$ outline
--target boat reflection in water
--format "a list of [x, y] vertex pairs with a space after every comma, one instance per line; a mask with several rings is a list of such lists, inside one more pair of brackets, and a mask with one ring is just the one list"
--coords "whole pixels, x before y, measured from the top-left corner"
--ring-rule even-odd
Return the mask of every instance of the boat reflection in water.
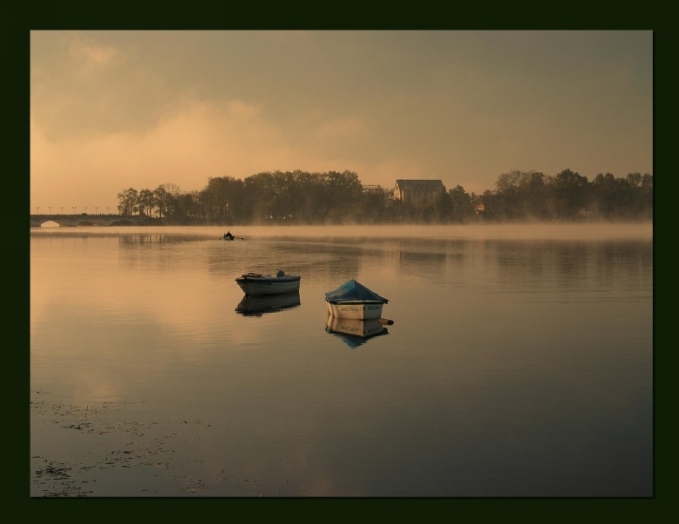
[[393, 321], [380, 318], [364, 320], [357, 319], [341, 318], [328, 314], [326, 325], [326, 332], [339, 336], [349, 347], [353, 349], [364, 344], [371, 338], [389, 333], [385, 325], [389, 324], [393, 324]]
[[245, 295], [236, 308], [235, 311], [245, 316], [260, 316], [265, 313], [270, 313], [277, 312], [296, 307], [300, 305], [300, 293], [297, 291], [287, 293], [274, 295]]

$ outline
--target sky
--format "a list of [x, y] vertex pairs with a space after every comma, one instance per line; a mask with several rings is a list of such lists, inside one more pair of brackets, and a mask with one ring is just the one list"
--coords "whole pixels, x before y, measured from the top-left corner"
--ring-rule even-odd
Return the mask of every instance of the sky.
[[241, 179], [262, 172], [299, 170], [314, 173], [348, 170], [357, 174], [361, 182], [391, 189], [397, 179], [440, 179], [448, 190], [461, 185], [469, 194], [493, 190], [499, 175], [513, 171], [538, 171], [551, 176], [569, 168], [592, 181], [601, 172], [623, 177], [634, 172], [653, 174], [653, 32], [649, 30], [565, 30], [298, 31], [248, 30], [200, 31], [30, 31], [30, 213], [117, 212], [118, 193], [129, 188], [139, 190], [172, 184], [183, 192], [203, 190], [210, 178], [226, 176]]

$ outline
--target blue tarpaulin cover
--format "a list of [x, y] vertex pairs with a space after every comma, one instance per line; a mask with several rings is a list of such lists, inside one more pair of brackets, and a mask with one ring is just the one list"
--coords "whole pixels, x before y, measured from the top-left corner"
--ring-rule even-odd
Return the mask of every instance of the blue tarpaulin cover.
[[388, 300], [375, 293], [355, 280], [351, 279], [343, 284], [335, 290], [325, 293], [326, 301], [336, 303], [336, 302], [355, 301], [370, 300], [377, 301], [387, 304]]

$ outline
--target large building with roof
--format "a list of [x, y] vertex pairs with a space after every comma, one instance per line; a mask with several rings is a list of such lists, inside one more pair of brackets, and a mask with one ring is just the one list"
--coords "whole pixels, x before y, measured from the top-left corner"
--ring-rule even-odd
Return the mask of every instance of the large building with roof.
[[436, 203], [441, 193], [447, 191], [441, 180], [398, 179], [393, 190], [393, 197], [394, 201], [399, 201], [416, 206], [432, 205]]

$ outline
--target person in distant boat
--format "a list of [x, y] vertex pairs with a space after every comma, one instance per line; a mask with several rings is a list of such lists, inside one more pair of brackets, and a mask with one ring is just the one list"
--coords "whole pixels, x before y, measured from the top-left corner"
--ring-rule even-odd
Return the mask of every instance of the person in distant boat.
[[226, 231], [228, 232], [224, 234], [223, 238], [226, 240], [233, 240], [235, 238], [234, 235], [231, 234], [230, 231]]

